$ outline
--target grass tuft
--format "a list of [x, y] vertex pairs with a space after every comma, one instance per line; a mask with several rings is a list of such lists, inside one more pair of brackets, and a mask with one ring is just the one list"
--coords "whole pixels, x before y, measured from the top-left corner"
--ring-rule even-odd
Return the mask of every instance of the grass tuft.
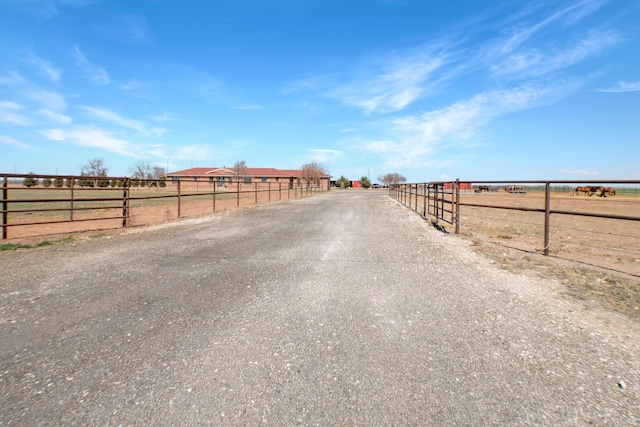
[[40, 242], [32, 244], [13, 243], [9, 243], [0, 245], [0, 251], [6, 251], [22, 249], [30, 249], [49, 246], [57, 244], [65, 244], [74, 242], [76, 240], [72, 237], [67, 237], [54, 241], [44, 240]]

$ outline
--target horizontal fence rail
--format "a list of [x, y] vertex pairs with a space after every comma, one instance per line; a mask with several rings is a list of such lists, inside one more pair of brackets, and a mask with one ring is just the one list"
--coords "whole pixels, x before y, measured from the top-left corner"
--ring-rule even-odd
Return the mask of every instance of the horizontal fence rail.
[[389, 195], [442, 229], [452, 226], [454, 234], [461, 234], [515, 248], [580, 262], [640, 277], [640, 180], [567, 181], [456, 181], [396, 184], [389, 187]]
[[17, 238], [93, 230], [119, 228], [163, 221], [168, 219], [199, 215], [246, 206], [311, 196], [323, 192], [324, 188], [301, 181], [291, 182], [221, 182], [182, 178], [174, 180], [146, 179], [134, 179], [126, 177], [99, 177], [22, 174], [0, 174], [2, 178], [2, 191], [0, 202], [2, 240]]

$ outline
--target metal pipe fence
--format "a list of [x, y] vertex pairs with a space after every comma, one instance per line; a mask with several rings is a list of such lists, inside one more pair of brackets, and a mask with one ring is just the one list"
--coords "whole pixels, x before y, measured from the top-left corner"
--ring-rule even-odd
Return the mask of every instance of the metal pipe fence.
[[30, 237], [59, 233], [49, 230], [55, 226], [57, 232], [69, 231], [73, 232], [100, 229], [122, 228], [132, 225], [210, 213], [252, 205], [305, 197], [324, 192], [324, 188], [297, 182], [209, 182], [186, 178], [168, 181], [155, 179], [134, 179], [126, 177], [99, 177], [22, 174], [0, 174], [2, 178], [2, 191], [0, 202], [2, 240], [18, 237]]
[[455, 234], [461, 234], [518, 249], [576, 261], [640, 277], [640, 180], [564, 181], [456, 181], [397, 184], [389, 187], [389, 195], [445, 231], [447, 227], [452, 227]]

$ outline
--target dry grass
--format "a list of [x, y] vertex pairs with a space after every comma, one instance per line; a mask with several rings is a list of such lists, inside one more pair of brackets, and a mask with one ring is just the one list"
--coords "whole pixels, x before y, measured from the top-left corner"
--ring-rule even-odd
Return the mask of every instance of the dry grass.
[[469, 237], [475, 250], [495, 261], [497, 265], [506, 270], [516, 272], [529, 271], [543, 277], [555, 279], [563, 285], [564, 292], [572, 297], [585, 301], [594, 302], [605, 308], [621, 313], [636, 319], [640, 319], [640, 279], [631, 275], [619, 274], [589, 266], [584, 266], [578, 263], [552, 257], [547, 257], [537, 253], [528, 252], [481, 240], [477, 238]]

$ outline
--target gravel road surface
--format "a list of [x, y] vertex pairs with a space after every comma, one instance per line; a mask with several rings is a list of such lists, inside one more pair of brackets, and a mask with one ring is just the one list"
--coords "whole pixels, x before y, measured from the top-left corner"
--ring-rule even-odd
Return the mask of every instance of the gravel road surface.
[[466, 240], [439, 232], [380, 191], [343, 191], [130, 231], [118, 235], [55, 246], [0, 254], [0, 425], [155, 426], [227, 425], [310, 426], [502, 425], [640, 425], [640, 326], [631, 320], [562, 296], [558, 283], [528, 273], [512, 274], [472, 251]]

